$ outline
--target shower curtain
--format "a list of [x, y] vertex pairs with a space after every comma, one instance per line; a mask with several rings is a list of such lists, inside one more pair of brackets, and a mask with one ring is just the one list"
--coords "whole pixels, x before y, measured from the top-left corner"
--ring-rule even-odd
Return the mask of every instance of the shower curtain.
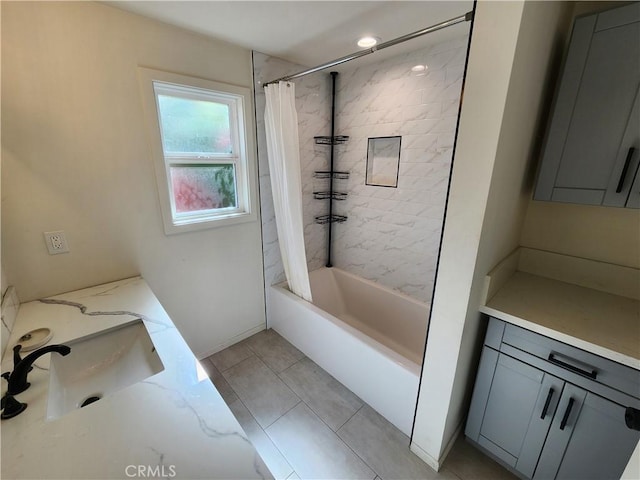
[[281, 81], [277, 84], [273, 84], [265, 86], [266, 103], [265, 118], [268, 158], [275, 213], [276, 225], [285, 274], [291, 291], [311, 303], [311, 292], [307, 267], [303, 227], [302, 192], [299, 151], [297, 113], [295, 109], [295, 84]]

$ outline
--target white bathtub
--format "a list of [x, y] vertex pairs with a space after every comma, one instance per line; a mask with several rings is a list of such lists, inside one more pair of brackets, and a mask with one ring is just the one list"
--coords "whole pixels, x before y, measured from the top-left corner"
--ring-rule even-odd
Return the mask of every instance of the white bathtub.
[[323, 268], [310, 273], [313, 304], [293, 295], [283, 284], [270, 288], [268, 320], [270, 326], [356, 394], [406, 434], [410, 435], [413, 421], [428, 319], [428, 305], [389, 289], [336, 268]]

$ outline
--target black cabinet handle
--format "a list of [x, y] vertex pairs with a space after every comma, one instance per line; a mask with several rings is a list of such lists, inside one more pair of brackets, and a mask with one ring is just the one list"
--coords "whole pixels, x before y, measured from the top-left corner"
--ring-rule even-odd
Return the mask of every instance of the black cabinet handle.
[[564, 430], [566, 426], [569, 417], [574, 403], [574, 398], [570, 398], [565, 412], [562, 419], [560, 427], [560, 430]]
[[631, 159], [635, 150], [635, 147], [630, 147], [628, 151], [618, 184], [616, 188], [616, 193], [621, 193], [626, 175], [628, 171]]
[[558, 354], [550, 353], [548, 357], [548, 361], [570, 371], [587, 377], [595, 380], [597, 376], [597, 371], [592, 368], [590, 372], [579, 367], [560, 360], [555, 357]]
[[550, 388], [543, 408], [540, 419], [544, 419], [548, 411], [548, 409], [554, 393], [554, 389]]
[[640, 410], [636, 409], [632, 407], [627, 407], [625, 411], [625, 420], [626, 426], [630, 429], [640, 431]]

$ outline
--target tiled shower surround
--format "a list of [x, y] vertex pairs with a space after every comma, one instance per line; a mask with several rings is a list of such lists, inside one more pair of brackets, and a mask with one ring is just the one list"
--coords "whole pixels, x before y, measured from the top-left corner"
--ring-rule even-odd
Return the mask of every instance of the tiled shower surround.
[[[430, 302], [444, 211], [467, 45], [467, 34], [456, 39], [374, 63], [358, 66], [357, 60], [337, 77], [336, 118], [336, 135], [349, 135], [348, 143], [336, 147], [335, 169], [350, 172], [349, 180], [335, 180], [334, 189], [348, 193], [346, 200], [334, 202], [334, 213], [348, 216], [347, 222], [333, 225], [333, 265], [337, 267], [400, 291], [420, 301]], [[328, 169], [329, 147], [314, 144], [313, 137], [330, 133], [330, 81], [328, 73], [317, 73], [295, 80], [299, 125], [307, 259], [310, 272], [326, 263], [326, 227], [314, 223], [314, 216], [326, 212], [326, 201], [313, 199], [313, 191], [323, 189], [323, 181], [313, 178], [313, 171]], [[256, 100], [266, 284], [271, 285], [284, 279], [277, 242], [264, 133], [264, 96], [261, 85], [256, 84]], [[402, 136], [401, 155], [397, 188], [365, 185], [368, 137]], [[267, 81], [305, 68], [254, 52], [254, 80]], [[413, 72], [410, 68], [419, 64], [429, 66], [425, 72]]]
[[[339, 134], [350, 136], [349, 142], [338, 150], [338, 169], [351, 172], [346, 188], [347, 199], [336, 203], [338, 212], [349, 215], [348, 222], [334, 226], [334, 266], [393, 288], [424, 302], [430, 302], [443, 219], [467, 44], [467, 36], [445, 43], [362, 67], [355, 66], [338, 77], [336, 130]], [[397, 188], [365, 185], [368, 137], [401, 136], [401, 152]], [[428, 68], [425, 72], [412, 72], [411, 67], [427, 64]]]

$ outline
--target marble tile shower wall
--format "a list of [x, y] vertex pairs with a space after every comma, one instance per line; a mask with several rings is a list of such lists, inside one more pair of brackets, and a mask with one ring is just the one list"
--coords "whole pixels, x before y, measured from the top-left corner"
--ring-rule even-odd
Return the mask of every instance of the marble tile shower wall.
[[[301, 170], [303, 190], [304, 233], [308, 267], [310, 271], [322, 267], [326, 259], [326, 226], [314, 223], [315, 216], [325, 213], [326, 203], [313, 199], [314, 184], [313, 171], [327, 168], [329, 159], [327, 147], [315, 145], [314, 136], [321, 135], [328, 135], [330, 130], [329, 85], [326, 75], [318, 74], [296, 80], [296, 106], [298, 118]], [[267, 153], [264, 119], [265, 99], [262, 83], [307, 68], [257, 52], [253, 52], [254, 81], [256, 113], [261, 212], [263, 232], [263, 250], [266, 286], [270, 286], [285, 280], [277, 236]]]
[[[338, 148], [337, 169], [351, 172], [343, 187], [348, 193], [347, 199], [336, 203], [336, 213], [349, 215], [346, 223], [334, 225], [334, 266], [402, 292], [423, 302], [430, 302], [433, 286], [449, 176], [467, 44], [466, 36], [410, 53], [397, 56], [378, 63], [354, 68], [344, 72], [338, 77], [336, 134], [350, 136], [349, 143]], [[365, 177], [368, 137], [402, 136], [398, 186], [394, 188], [365, 185]], [[411, 68], [418, 64], [427, 65], [428, 69], [422, 74], [412, 73]]]

